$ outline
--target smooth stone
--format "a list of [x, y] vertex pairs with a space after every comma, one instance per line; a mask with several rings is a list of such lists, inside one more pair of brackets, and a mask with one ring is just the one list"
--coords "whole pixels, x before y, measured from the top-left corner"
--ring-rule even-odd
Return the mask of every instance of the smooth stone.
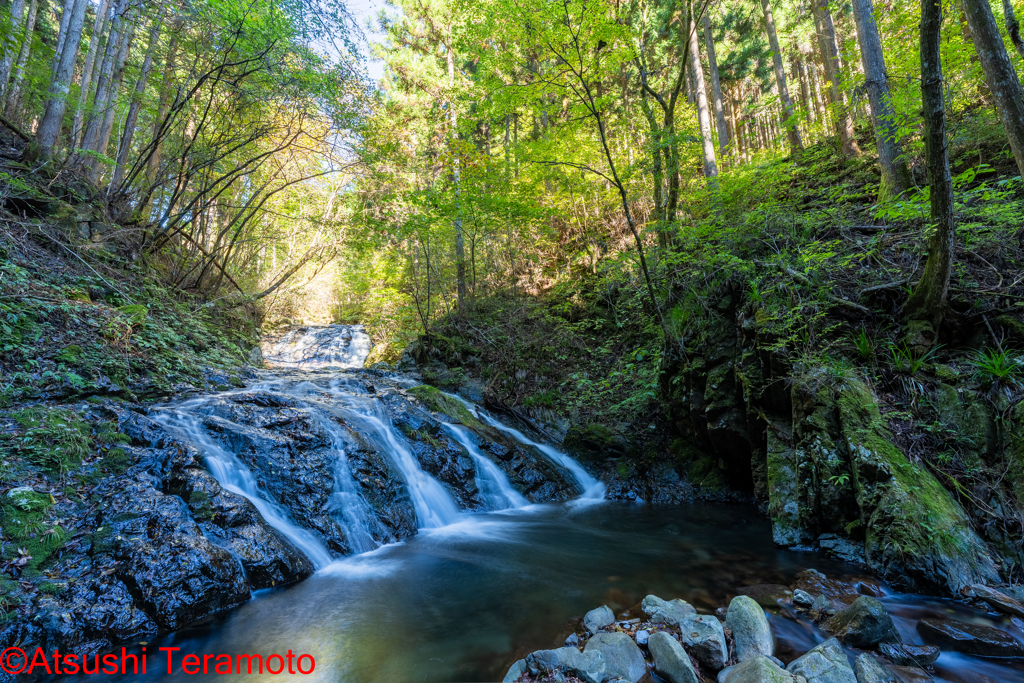
[[952, 620], [922, 619], [917, 623], [917, 630], [926, 641], [944, 649], [981, 656], [1000, 657], [1017, 657], [1024, 656], [1024, 649], [1018, 641], [1009, 634], [996, 628]]
[[854, 668], [855, 673], [858, 683], [899, 683], [898, 679], [870, 654], [866, 653], [861, 653], [856, 657]]
[[615, 622], [614, 614], [610, 608], [606, 606], [602, 606], [588, 612], [584, 617], [583, 622], [585, 628], [591, 633], [597, 633], [602, 627], [610, 625]]
[[[930, 683], [935, 680], [929, 673], [918, 667], [906, 667], [893, 665], [891, 669], [899, 683]], [[983, 675], [978, 675], [973, 678], [971, 683], [995, 683]]]
[[757, 584], [740, 588], [737, 594], [748, 596], [752, 598], [760, 605], [764, 607], [776, 607], [781, 602], [792, 600], [793, 591], [786, 586], [777, 584]]
[[744, 662], [759, 656], [770, 656], [774, 654], [774, 637], [763, 609], [756, 601], [747, 596], [737, 596], [730, 602], [725, 623], [732, 632], [737, 662]]
[[810, 594], [803, 590], [798, 588], [793, 591], [792, 599], [795, 604], [808, 607], [814, 604], [814, 598]]
[[978, 598], [997, 611], [1020, 618], [1024, 618], [1024, 607], [1019, 600], [1005, 593], [990, 587], [982, 585], [971, 585], [964, 592]]
[[619, 632], [599, 633], [591, 638], [585, 647], [584, 654], [598, 652], [603, 655], [605, 680], [620, 678], [630, 683], [635, 683], [647, 673], [644, 657], [636, 643], [626, 634]]
[[501, 683], [513, 683], [519, 679], [527, 670], [526, 661], [525, 659], [519, 659], [510, 668], [503, 679]]
[[696, 614], [696, 609], [688, 603], [680, 599], [666, 601], [654, 595], [648, 595], [642, 600], [641, 608], [649, 622], [656, 624], [665, 624], [677, 627], [682, 619], [691, 614]]
[[563, 645], [567, 647], [572, 646], [579, 646], [579, 638], [576, 633], [572, 633], [566, 638]]
[[650, 636], [648, 646], [652, 656], [655, 671], [669, 683], [701, 683], [692, 667], [689, 656], [678, 641], [666, 632], [656, 632]]
[[645, 630], [640, 630], [635, 633], [635, 639], [638, 645], [644, 645], [648, 644], [650, 635], [649, 631]]
[[581, 653], [576, 647], [565, 647], [552, 650], [540, 650], [528, 655], [525, 661], [526, 667], [532, 675], [552, 674], [570, 674], [589, 683], [601, 683], [609, 678], [605, 673], [605, 662], [601, 652], [595, 651]]
[[710, 615], [689, 615], [680, 625], [680, 641], [700, 664], [712, 671], [717, 671], [723, 668], [728, 659], [728, 651], [726, 638], [722, 624], [718, 619]]
[[717, 678], [717, 683], [800, 683], [801, 679], [799, 679], [793, 674], [780, 667], [767, 657], [763, 656], [758, 656], [727, 668], [719, 672]]
[[842, 642], [849, 646], [864, 649], [874, 649], [881, 642], [901, 643], [902, 639], [884, 605], [876, 599], [866, 596], [860, 596], [849, 607], [836, 613], [828, 622], [828, 630]]
[[809, 683], [858, 683], [854, 670], [850, 667], [846, 654], [838, 640], [834, 638], [830, 638], [790, 663], [786, 668], [791, 673], [804, 676]]
[[941, 653], [939, 647], [929, 646], [900, 645], [887, 643], [881, 643], [878, 648], [878, 652], [897, 665], [904, 666], [927, 666], [933, 664], [938, 658]]

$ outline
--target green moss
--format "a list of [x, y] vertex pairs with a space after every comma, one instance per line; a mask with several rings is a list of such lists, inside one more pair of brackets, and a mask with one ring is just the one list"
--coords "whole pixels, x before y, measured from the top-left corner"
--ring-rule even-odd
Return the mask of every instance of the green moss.
[[67, 590], [67, 584], [56, 584], [49, 582], [42, 582], [37, 588], [38, 591], [47, 595], [59, 595], [63, 593]]
[[199, 521], [206, 520], [213, 520], [214, 514], [211, 504], [209, 495], [203, 491], [193, 491], [189, 496], [188, 505], [195, 519]]
[[427, 385], [420, 385], [407, 389], [408, 393], [416, 397], [432, 412], [441, 413], [474, 430], [484, 430], [484, 425], [475, 417], [470, 412], [461, 401], [446, 394], [434, 387]]
[[133, 304], [119, 307], [115, 310], [125, 318], [127, 323], [133, 327], [140, 327], [144, 326], [147, 320], [149, 311], [146, 306]]
[[80, 346], [72, 344], [66, 347], [57, 355], [55, 359], [61, 362], [75, 364], [82, 358], [83, 351]]

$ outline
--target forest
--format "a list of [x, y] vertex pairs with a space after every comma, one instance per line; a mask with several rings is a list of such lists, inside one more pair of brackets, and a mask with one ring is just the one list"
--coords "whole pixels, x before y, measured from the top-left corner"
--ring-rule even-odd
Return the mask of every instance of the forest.
[[[160, 482], [159, 496], [179, 496], [203, 536], [234, 545], [218, 495], [276, 496], [288, 512], [251, 512], [291, 540], [276, 570], [249, 566], [279, 546], [230, 546], [245, 567], [247, 587], [172, 618], [149, 612], [161, 634], [241, 602], [248, 591], [299, 580], [340, 556], [369, 550], [432, 526], [425, 517], [485, 503], [446, 458], [463, 451], [473, 464], [527, 447], [569, 468], [525, 472], [511, 455], [501, 494], [509, 505], [564, 499], [573, 477], [583, 497], [674, 505], [697, 500], [753, 505], [776, 547], [819, 550], [904, 590], [984, 601], [980, 588], [1024, 582], [1024, 41], [1014, 0], [387, 0], [364, 19], [341, 0], [0, 0], [0, 491], [48, 491], [17, 505], [0, 495], [0, 644], [43, 636], [20, 625], [60, 598], [59, 558], [108, 543], [90, 509], [144, 464]], [[308, 368], [355, 367], [381, 402], [412, 451], [387, 436], [388, 466], [369, 458], [351, 473], [308, 455], [308, 480], [350, 502], [368, 483], [358, 515], [298, 511], [299, 483], [272, 483], [287, 467], [256, 458], [266, 477], [200, 485], [197, 465], [232, 428], [176, 417], [139, 426], [154, 407], [201, 393], [279, 391], [276, 358], [288, 344], [332, 345], [338, 329], [342, 355], [321, 354]], [[260, 430], [297, 420], [316, 439], [289, 441], [290, 456], [334, 442], [346, 453], [373, 451], [378, 418], [309, 408], [299, 388], [215, 414], [270, 410], [274, 416], [246, 417]], [[147, 460], [160, 431], [198, 444], [206, 455]], [[445, 484], [417, 497], [405, 452]], [[146, 593], [125, 580], [125, 606]], [[142, 636], [129, 629], [98, 649]], [[369, 437], [337, 436], [334, 423]], [[395, 492], [404, 480], [415, 506]]]

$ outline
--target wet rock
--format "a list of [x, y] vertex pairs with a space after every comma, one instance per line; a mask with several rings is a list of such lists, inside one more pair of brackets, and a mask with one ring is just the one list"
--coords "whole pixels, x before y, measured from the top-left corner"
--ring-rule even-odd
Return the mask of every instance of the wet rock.
[[700, 683], [691, 664], [689, 656], [677, 640], [665, 632], [656, 632], [649, 637], [648, 646], [652, 656], [655, 671], [669, 683]]
[[754, 599], [757, 603], [763, 607], [775, 607], [781, 602], [790, 602], [794, 593], [787, 586], [775, 584], [757, 584], [740, 588], [737, 594], [748, 596]]
[[827, 624], [827, 629], [846, 645], [864, 649], [873, 649], [881, 642], [896, 643], [903, 642], [884, 606], [877, 599], [862, 595], [849, 607], [837, 613]]
[[637, 644], [642, 646], [648, 644], [650, 635], [650, 632], [646, 630], [638, 630], [634, 636]]
[[569, 647], [577, 647], [579, 644], [579, 638], [576, 633], [572, 633], [566, 638], [564, 642], [564, 646]]
[[526, 661], [525, 659], [519, 659], [510, 668], [504, 677], [501, 683], [513, 683], [519, 679], [527, 670]]
[[805, 677], [809, 683], [858, 683], [854, 671], [850, 666], [845, 652], [837, 639], [832, 638], [822, 643], [789, 664], [786, 668], [789, 672]]
[[614, 614], [610, 608], [605, 605], [590, 611], [583, 617], [583, 624], [589, 633], [593, 634], [598, 632], [601, 628], [612, 624], [615, 620]]
[[795, 604], [805, 607], [809, 607], [814, 603], [814, 599], [810, 594], [803, 590], [798, 588], [793, 591], [792, 599]]
[[599, 633], [591, 638], [585, 647], [584, 654], [597, 653], [603, 656], [604, 664], [604, 680], [613, 679], [621, 679], [629, 683], [635, 683], [647, 673], [643, 655], [639, 648], [628, 635], [620, 632]]
[[739, 662], [744, 662], [759, 656], [771, 656], [774, 652], [774, 637], [763, 609], [752, 598], [745, 596], [738, 596], [730, 602], [727, 613], [726, 624], [732, 632], [736, 657]]
[[945, 649], [973, 655], [992, 657], [1024, 657], [1024, 649], [1018, 641], [1009, 634], [996, 628], [953, 620], [923, 619], [917, 623], [917, 630], [926, 641]]
[[836, 559], [853, 564], [865, 564], [866, 561], [863, 544], [830, 533], [819, 536], [817, 540], [820, 549], [830, 556]]
[[983, 601], [997, 611], [1020, 618], [1024, 618], [1024, 605], [1019, 600], [991, 587], [980, 585], [973, 585], [966, 588], [964, 592], [966, 595], [975, 597]]
[[937, 660], [941, 652], [938, 647], [928, 646], [901, 645], [888, 643], [881, 643], [878, 648], [878, 652], [897, 665], [906, 666], [929, 666]]
[[[889, 669], [896, 677], [898, 683], [930, 683], [935, 680], [929, 673], [918, 667], [909, 667], [893, 665]], [[971, 683], [995, 683], [983, 675], [977, 675], [972, 678]]]
[[788, 672], [766, 656], [757, 656], [720, 671], [717, 678], [717, 683], [805, 683], [792, 673]]
[[681, 620], [687, 616], [696, 613], [696, 609], [685, 601], [678, 599], [667, 601], [653, 595], [648, 595], [642, 600], [641, 608], [649, 622], [657, 624], [666, 624], [672, 626], [678, 626]]
[[728, 650], [723, 626], [718, 619], [710, 615], [688, 615], [680, 624], [680, 641], [700, 664], [712, 671], [717, 671], [723, 668], [728, 659]]
[[858, 683], [899, 683], [899, 680], [874, 657], [868, 653], [861, 653], [856, 657], [854, 668], [855, 673]]
[[588, 683], [600, 683], [608, 678], [605, 671], [605, 661], [602, 653], [597, 651], [581, 653], [576, 647], [564, 647], [553, 650], [543, 650], [532, 653], [526, 657], [524, 666], [531, 673], [535, 675], [557, 674], [566, 674], [574, 676]]

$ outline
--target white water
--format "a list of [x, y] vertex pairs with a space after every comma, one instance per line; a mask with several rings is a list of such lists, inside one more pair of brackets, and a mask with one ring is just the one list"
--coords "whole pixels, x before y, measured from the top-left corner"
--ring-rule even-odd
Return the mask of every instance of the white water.
[[499, 510], [523, 507], [529, 504], [528, 500], [512, 487], [508, 479], [498, 466], [481, 453], [470, 437], [468, 428], [448, 423], [442, 423], [452, 434], [457, 441], [467, 450], [474, 462], [476, 473], [475, 481], [481, 497], [489, 510]]
[[306, 369], [329, 367], [351, 368], [361, 368], [370, 350], [371, 342], [361, 325], [350, 326], [344, 325], [331, 325], [329, 326], [306, 326], [290, 330], [275, 342], [266, 344], [263, 349], [265, 361], [270, 365]]
[[348, 459], [344, 447], [344, 439], [340, 432], [340, 428], [328, 420], [320, 420], [319, 424], [330, 437], [332, 446], [338, 457], [335, 468], [334, 479], [334, 491], [329, 502], [333, 518], [343, 528], [350, 550], [357, 554], [373, 550], [379, 546], [370, 532], [370, 521], [373, 517], [372, 509], [359, 491], [348, 463]]
[[177, 410], [170, 410], [159, 413], [154, 419], [195, 445], [203, 454], [206, 465], [210, 472], [223, 488], [246, 498], [255, 506], [266, 522], [287, 538], [310, 559], [317, 570], [331, 563], [333, 559], [325, 546], [313, 533], [296, 525], [285, 510], [278, 504], [264, 497], [260, 492], [251, 471], [232, 454], [210, 437], [196, 416]]

